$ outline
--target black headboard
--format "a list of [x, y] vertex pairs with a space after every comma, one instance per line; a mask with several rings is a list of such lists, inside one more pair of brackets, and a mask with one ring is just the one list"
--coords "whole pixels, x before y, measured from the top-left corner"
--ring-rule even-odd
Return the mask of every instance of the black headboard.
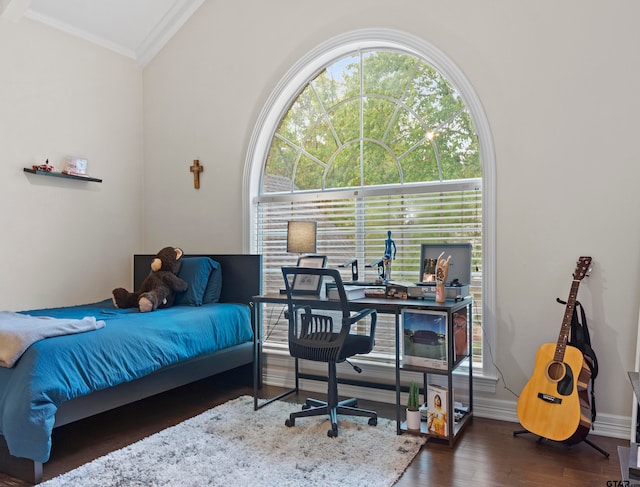
[[[222, 288], [220, 302], [227, 302], [249, 304], [253, 296], [262, 294], [262, 256], [254, 254], [185, 254], [185, 256], [199, 257], [206, 256], [211, 258], [220, 264], [222, 272]], [[134, 254], [134, 290], [138, 289], [144, 279], [149, 275], [151, 262], [155, 256], [151, 254]]]

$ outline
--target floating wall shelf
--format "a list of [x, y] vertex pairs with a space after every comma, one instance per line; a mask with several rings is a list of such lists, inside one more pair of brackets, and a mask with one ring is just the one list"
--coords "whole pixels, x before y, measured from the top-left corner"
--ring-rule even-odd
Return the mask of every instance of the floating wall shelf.
[[50, 171], [52, 172], [41, 170], [35, 170], [31, 168], [24, 168], [24, 172], [39, 175], [54, 177], [64, 178], [85, 181], [89, 181], [93, 182], [102, 183], [102, 179], [95, 178], [86, 176], [80, 176]]

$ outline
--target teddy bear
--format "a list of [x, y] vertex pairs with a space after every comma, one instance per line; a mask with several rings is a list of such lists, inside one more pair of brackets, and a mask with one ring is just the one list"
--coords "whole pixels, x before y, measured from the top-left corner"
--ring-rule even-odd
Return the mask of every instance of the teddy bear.
[[149, 312], [161, 308], [166, 308], [173, 305], [176, 293], [187, 291], [188, 283], [177, 276], [180, 269], [183, 252], [180, 248], [166, 247], [157, 253], [151, 263], [152, 273], [145, 278], [137, 292], [129, 292], [123, 288], [117, 288], [112, 291], [113, 304], [118, 308], [139, 308], [139, 312]]

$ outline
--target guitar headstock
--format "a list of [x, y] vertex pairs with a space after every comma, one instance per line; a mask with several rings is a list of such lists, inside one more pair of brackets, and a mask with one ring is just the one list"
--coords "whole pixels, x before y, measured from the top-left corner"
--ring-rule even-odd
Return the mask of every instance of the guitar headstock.
[[581, 280], [588, 275], [589, 270], [590, 272], [590, 267], [592, 259], [590, 256], [581, 256], [578, 260], [575, 271], [574, 270], [573, 276], [575, 280]]

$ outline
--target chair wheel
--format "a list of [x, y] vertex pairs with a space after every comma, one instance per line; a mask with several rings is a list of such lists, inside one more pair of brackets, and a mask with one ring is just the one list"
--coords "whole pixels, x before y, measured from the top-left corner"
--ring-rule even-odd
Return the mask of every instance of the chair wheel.
[[372, 426], [377, 426], [377, 418], [373, 417], [368, 420], [368, 424]]
[[285, 421], [285, 425], [288, 427], [293, 427], [295, 424], [295, 420], [294, 418], [290, 418]]
[[332, 429], [328, 430], [327, 434], [329, 438], [337, 437], [338, 435], [337, 425], [332, 425]]
[[302, 406], [302, 410], [305, 410], [310, 408], [311, 406], [307, 403], [305, 402]]

